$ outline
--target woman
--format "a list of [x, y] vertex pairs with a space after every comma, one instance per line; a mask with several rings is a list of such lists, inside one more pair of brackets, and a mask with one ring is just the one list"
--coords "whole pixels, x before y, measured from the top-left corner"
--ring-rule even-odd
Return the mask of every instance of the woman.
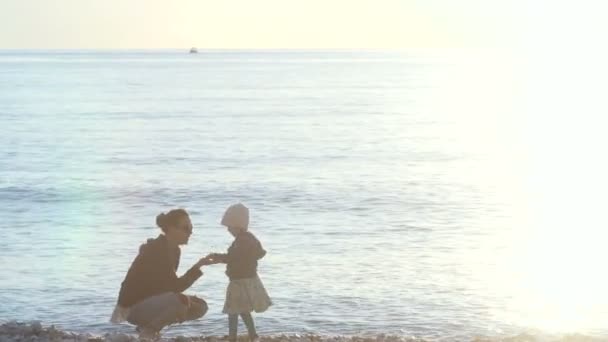
[[199, 298], [182, 294], [187, 289], [203, 274], [200, 268], [211, 263], [207, 258], [202, 258], [180, 278], [176, 274], [180, 258], [180, 250], [179, 246], [187, 244], [192, 231], [192, 226], [188, 213], [182, 209], [173, 209], [166, 214], [162, 213], [156, 217], [156, 222], [162, 233], [155, 239], [150, 239], [140, 247], [139, 253], [132, 263], [130, 268], [121, 286], [117, 305], [110, 321], [117, 323], [126, 320], [136, 326], [140, 336], [148, 338], [158, 336], [161, 329], [170, 324], [201, 318], [207, 311], [207, 303]]

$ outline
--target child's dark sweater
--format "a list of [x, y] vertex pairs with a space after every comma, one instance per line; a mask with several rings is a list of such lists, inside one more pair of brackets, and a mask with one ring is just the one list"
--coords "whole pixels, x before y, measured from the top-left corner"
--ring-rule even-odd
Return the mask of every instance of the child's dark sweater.
[[257, 276], [257, 268], [258, 260], [265, 256], [266, 252], [263, 248], [259, 240], [250, 232], [242, 232], [236, 236], [234, 241], [229, 248], [227, 254], [218, 254], [216, 256], [219, 261], [227, 264], [226, 273], [231, 280], [250, 278]]

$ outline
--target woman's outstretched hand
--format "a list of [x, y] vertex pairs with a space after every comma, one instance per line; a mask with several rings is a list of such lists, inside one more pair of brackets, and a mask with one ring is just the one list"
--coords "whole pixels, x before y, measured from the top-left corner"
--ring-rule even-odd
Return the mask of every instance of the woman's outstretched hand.
[[210, 265], [216, 263], [209, 255], [202, 258], [196, 263], [194, 267], [199, 268], [203, 266]]
[[206, 258], [209, 258], [212, 262], [213, 264], [222, 263], [222, 254], [218, 253], [211, 253], [207, 255]]

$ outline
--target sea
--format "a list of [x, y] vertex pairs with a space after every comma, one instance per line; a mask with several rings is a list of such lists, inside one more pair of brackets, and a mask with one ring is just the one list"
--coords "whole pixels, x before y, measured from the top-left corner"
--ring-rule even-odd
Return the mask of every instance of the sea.
[[[0, 50], [0, 321], [37, 321], [66, 330], [101, 335], [111, 332], [135, 333], [133, 326], [109, 323], [122, 281], [141, 244], [161, 234], [154, 217], [173, 208], [187, 209], [195, 229], [188, 245], [182, 247], [179, 275], [208, 253], [226, 251], [233, 238], [219, 222], [226, 207], [239, 201], [250, 207], [251, 229], [268, 252], [259, 264], [259, 274], [274, 303], [270, 310], [253, 315], [260, 335], [305, 334], [324, 336], [356, 336], [375, 340], [379, 336], [415, 337], [431, 341], [466, 341], [481, 339], [590, 337], [608, 340], [608, 277], [605, 273], [605, 234], [601, 226], [582, 224], [576, 205], [586, 199], [573, 195], [578, 187], [558, 184], [566, 172], [575, 171], [585, 185], [586, 173], [566, 161], [578, 153], [547, 143], [572, 139], [550, 135], [551, 116], [530, 116], [532, 93], [519, 57], [503, 51], [431, 49], [401, 50], [210, 50], [168, 49], [164, 50]], [[228, 321], [222, 310], [228, 280], [221, 264], [203, 267], [204, 275], [186, 292], [206, 299], [210, 310], [202, 319], [166, 328], [166, 336], [226, 336]]]

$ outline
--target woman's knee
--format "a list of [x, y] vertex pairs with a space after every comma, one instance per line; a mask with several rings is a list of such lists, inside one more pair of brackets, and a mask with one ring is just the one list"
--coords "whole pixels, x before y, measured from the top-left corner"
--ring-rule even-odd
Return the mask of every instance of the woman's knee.
[[206, 302], [202, 299], [197, 297], [192, 296], [191, 298], [190, 296], [190, 307], [188, 310], [188, 319], [190, 320], [197, 319], [202, 317], [206, 314], [208, 310], [208, 306]]

